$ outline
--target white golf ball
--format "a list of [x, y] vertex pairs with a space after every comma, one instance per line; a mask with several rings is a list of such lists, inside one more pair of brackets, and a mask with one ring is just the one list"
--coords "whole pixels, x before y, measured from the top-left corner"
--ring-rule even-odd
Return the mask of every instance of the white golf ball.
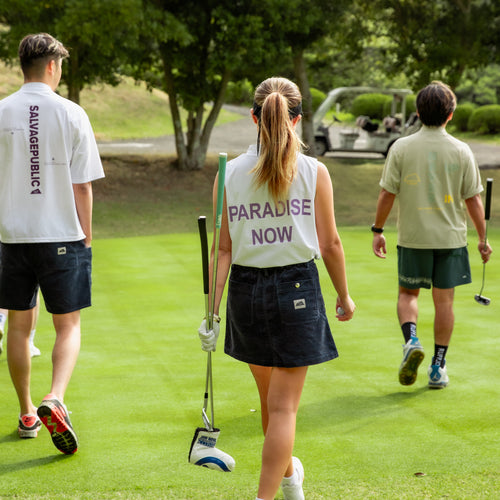
[[344, 315], [345, 313], [345, 312], [341, 306], [338, 306], [337, 309], [337, 314], [340, 315]]

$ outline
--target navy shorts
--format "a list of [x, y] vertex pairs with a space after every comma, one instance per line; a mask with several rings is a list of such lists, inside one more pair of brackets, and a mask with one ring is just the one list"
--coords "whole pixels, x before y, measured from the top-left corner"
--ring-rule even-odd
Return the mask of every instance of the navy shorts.
[[91, 248], [87, 248], [83, 241], [60, 243], [43, 243], [1, 244], [0, 289], [0, 307], [12, 310], [28, 310], [35, 307], [39, 287], [43, 296], [47, 311], [52, 314], [65, 314], [91, 306], [91, 280], [92, 252]]
[[318, 272], [314, 261], [282, 267], [258, 268], [232, 265], [228, 288], [226, 333], [225, 338], [225, 352], [234, 358], [244, 362], [262, 366], [283, 367], [294, 367], [307, 366], [320, 363], [336, 358], [338, 354], [327, 319], [324, 302], [320, 287]]

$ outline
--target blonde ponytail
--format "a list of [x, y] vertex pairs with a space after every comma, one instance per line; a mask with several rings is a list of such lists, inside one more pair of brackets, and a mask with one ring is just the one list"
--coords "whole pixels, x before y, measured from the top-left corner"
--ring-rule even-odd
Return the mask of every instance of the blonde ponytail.
[[283, 78], [270, 78], [261, 83], [257, 88], [255, 93], [254, 114], [258, 117], [260, 157], [253, 170], [257, 187], [267, 185], [271, 196], [276, 201], [285, 199], [290, 185], [295, 176], [297, 165], [297, 156], [301, 148], [301, 142], [295, 130], [292, 120], [301, 113], [301, 95], [297, 86], [292, 82]]

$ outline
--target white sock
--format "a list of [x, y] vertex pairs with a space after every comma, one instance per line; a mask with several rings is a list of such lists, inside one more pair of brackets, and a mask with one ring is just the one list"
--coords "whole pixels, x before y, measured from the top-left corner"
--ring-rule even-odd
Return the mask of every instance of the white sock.
[[287, 477], [285, 476], [284, 475], [283, 480], [285, 483], [286, 484], [292, 484], [296, 482], [296, 469], [294, 469], [293, 474]]
[[6, 321], [7, 320], [7, 316], [5, 314], [1, 313], [0, 316], [0, 329], [3, 330], [4, 330]]
[[30, 334], [29, 342], [32, 344], [34, 344], [34, 336], [35, 338], [36, 329], [33, 329]]

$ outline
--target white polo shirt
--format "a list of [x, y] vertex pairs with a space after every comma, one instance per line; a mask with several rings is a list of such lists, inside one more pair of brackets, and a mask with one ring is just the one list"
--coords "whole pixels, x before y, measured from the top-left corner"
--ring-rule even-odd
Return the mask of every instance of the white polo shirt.
[[274, 267], [300, 263], [321, 258], [315, 223], [315, 200], [318, 160], [299, 153], [297, 175], [290, 187], [287, 200], [275, 205], [266, 186], [255, 189], [251, 172], [258, 160], [256, 145], [250, 147], [246, 153], [229, 162], [226, 169], [225, 185], [229, 231], [232, 243], [232, 263], [250, 267]]
[[37, 82], [24, 84], [19, 91], [0, 101], [0, 234], [4, 243], [31, 243], [77, 241], [85, 238], [77, 214], [72, 185], [89, 182], [104, 177], [102, 165], [92, 128], [85, 112], [80, 106], [58, 95], [46, 84]]

